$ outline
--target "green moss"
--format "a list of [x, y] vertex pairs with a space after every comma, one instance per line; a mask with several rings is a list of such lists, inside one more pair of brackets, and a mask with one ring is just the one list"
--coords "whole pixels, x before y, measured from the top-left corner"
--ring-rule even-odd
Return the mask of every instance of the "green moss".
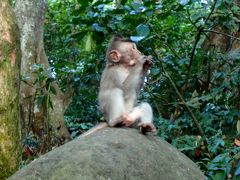
[[5, 57], [10, 54], [11, 54], [12, 46], [11, 48], [10, 43], [4, 41], [4, 42], [1, 43], [0, 46], [2, 56], [1, 54], [0, 59], [0, 65], [1, 67], [3, 63], [5, 63], [8, 58], [9, 57]]
[[3, 111], [0, 112], [0, 121], [2, 125], [5, 125], [4, 129], [5, 133], [1, 133], [0, 136], [0, 142], [4, 144], [4, 151], [0, 147], [0, 179], [3, 179], [7, 177], [17, 170], [19, 165], [20, 159], [20, 146], [19, 125], [18, 121], [19, 117], [18, 108], [18, 96], [15, 96], [12, 100], [14, 103], [9, 104], [7, 110]]
[[[1, 80], [3, 80], [3, 84], [0, 88], [0, 122], [2, 131], [0, 131], [0, 144], [1, 142], [0, 151], [0, 179], [5, 179], [15, 172], [18, 169], [21, 155], [20, 143], [20, 139], [19, 120], [20, 120], [19, 113], [19, 95], [18, 97], [19, 89], [19, 84], [18, 79], [20, 71], [20, 51], [18, 31], [17, 27], [12, 19], [13, 15], [12, 17], [6, 17], [6, 21], [8, 21], [11, 26], [10, 35], [12, 43], [7, 42], [9, 41], [1, 40], [0, 43], [1, 54], [0, 59], [0, 72]], [[16, 62], [13, 66], [11, 58], [11, 54], [14, 50], [16, 54]], [[5, 27], [0, 26], [0, 30], [4, 30]], [[11, 11], [7, 7], [6, 10]]]
[[0, 179], [5, 179], [5, 178], [10, 176], [12, 173], [13, 172], [17, 170], [16, 167], [14, 168], [10, 166], [9, 157], [10, 156], [0, 156], [0, 161], [4, 166], [3, 168], [1, 164], [0, 165], [0, 173], [1, 171], [0, 175]]
[[[19, 165], [20, 159], [20, 142], [19, 123], [18, 121], [19, 117], [18, 100], [18, 96], [14, 95], [10, 98], [5, 98], [3, 102], [6, 104], [6, 101], [9, 101], [4, 111], [0, 106], [1, 111], [0, 114], [0, 123], [6, 126], [3, 126], [5, 132], [0, 134], [0, 142], [4, 144], [4, 151], [0, 147], [0, 179], [6, 178], [7, 177], [17, 170]], [[13, 90], [12, 93], [17, 93], [15, 88], [13, 86]]]

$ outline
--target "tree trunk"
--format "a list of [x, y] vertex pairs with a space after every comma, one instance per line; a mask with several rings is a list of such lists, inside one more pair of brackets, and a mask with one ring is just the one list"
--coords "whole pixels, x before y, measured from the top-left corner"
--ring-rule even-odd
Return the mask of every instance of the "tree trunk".
[[15, 17], [12, 10], [11, 4], [9, 0], [1, 0], [0, 3], [0, 173], [0, 179], [5, 179], [15, 171], [18, 169], [20, 158], [20, 143], [19, 110], [19, 82], [20, 62], [20, 58], [19, 35], [17, 26], [15, 21]]
[[[220, 25], [219, 23], [219, 25], [214, 27], [208, 34], [208, 38], [205, 39], [202, 46], [204, 50], [210, 50], [213, 48], [217, 48], [223, 53], [228, 53], [232, 51], [240, 51], [240, 43], [239, 39], [240, 35], [240, 27], [239, 27], [237, 32], [235, 29], [235, 32], [231, 29], [225, 27], [221, 27], [224, 25]], [[240, 9], [240, 0], [234, 0], [234, 2]], [[235, 18], [238, 19], [240, 18], [239, 15], [234, 14]], [[232, 4], [227, 8], [231, 9], [231, 6], [234, 4]]]
[[[67, 139], [71, 139], [70, 135], [64, 123], [64, 111], [71, 101], [71, 90], [65, 93], [61, 91], [56, 83], [50, 78], [51, 72], [47, 57], [44, 50], [43, 39], [43, 34], [44, 16], [46, 8], [46, 2], [43, 0], [17, 0], [15, 10], [21, 35], [21, 47], [22, 55], [21, 74], [24, 80], [21, 84], [21, 97], [20, 101], [21, 105], [21, 117], [24, 127], [23, 136], [26, 136], [31, 129], [40, 139], [49, 141], [50, 134], [54, 134], [54, 137]], [[51, 102], [53, 104], [53, 108], [51, 111], [50, 109]], [[54, 88], [55, 95], [51, 93]]]
[[[240, 52], [240, 28], [237, 29], [239, 30], [234, 30], [226, 27], [222, 24], [219, 23], [212, 28], [213, 29], [207, 30], [207, 36], [201, 45], [202, 49], [211, 54], [213, 52], [219, 52], [224, 54], [228, 57], [229, 57], [235, 54], [239, 54]], [[209, 91], [210, 87], [211, 80], [213, 75], [213, 72], [217, 69], [221, 69], [223, 65], [218, 63], [220, 62], [212, 62], [208, 60], [204, 60], [205, 69], [201, 70], [204, 72], [201, 84], [201, 88], [199, 88], [203, 91]], [[234, 0], [234, 2], [239, 8], [240, 6], [240, 0]], [[239, 19], [239, 15], [234, 14], [236, 15], [234, 15], [236, 19]], [[228, 9], [231, 9], [231, 6], [235, 4], [230, 4], [232, 5], [229, 5]], [[240, 102], [239, 105], [240, 107]]]

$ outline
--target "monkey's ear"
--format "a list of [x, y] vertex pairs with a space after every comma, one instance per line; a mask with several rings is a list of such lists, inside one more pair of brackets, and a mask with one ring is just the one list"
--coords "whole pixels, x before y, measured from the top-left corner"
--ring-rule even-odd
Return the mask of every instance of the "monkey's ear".
[[109, 59], [114, 62], [116, 62], [116, 63], [120, 61], [121, 55], [121, 53], [119, 51], [115, 50], [111, 50], [108, 55]]

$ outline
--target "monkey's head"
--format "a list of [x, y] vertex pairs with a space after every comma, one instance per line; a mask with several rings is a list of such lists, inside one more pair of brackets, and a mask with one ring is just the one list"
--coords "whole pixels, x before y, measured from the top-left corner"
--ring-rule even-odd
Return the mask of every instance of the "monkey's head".
[[143, 57], [142, 53], [138, 50], [136, 44], [132, 41], [129, 39], [118, 35], [113, 37], [111, 42], [110, 42], [106, 55], [107, 60], [109, 65], [122, 64], [126, 66], [134, 66], [136, 62], [137, 61], [141, 58]]

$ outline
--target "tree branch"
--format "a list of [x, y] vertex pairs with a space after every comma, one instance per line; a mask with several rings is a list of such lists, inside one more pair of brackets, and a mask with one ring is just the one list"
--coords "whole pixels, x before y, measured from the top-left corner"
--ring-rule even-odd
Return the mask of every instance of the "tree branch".
[[218, 0], [215, 0], [214, 3], [211, 8], [211, 12], [208, 15], [205, 21], [204, 20], [204, 25], [198, 27], [198, 29], [195, 40], [193, 48], [191, 54], [188, 67], [187, 68], [186, 82], [188, 82], [188, 79], [190, 75], [190, 72], [194, 56], [194, 55], [196, 48], [198, 42], [199, 42], [201, 35], [204, 31], [204, 27], [210, 18], [213, 13], [214, 12], [217, 1]]
[[[168, 73], [163, 66], [162, 64], [161, 67], [164, 74], [169, 80], [174, 89], [181, 101], [181, 102], [185, 107], [193, 121], [195, 125], [198, 130], [200, 135], [203, 136], [204, 136], [203, 130], [202, 129], [199, 123], [198, 122], [198, 121], [194, 114], [186, 103], [183, 97], [180, 93], [174, 82]], [[154, 52], [154, 53], [159, 62], [161, 62], [159, 58], [158, 59], [158, 54], [156, 53], [154, 49], [151, 50]]]
[[223, 35], [234, 39], [240, 41], [240, 38], [238, 38], [229, 34], [217, 31], [213, 30], [204, 30], [204, 32], [210, 32]]
[[169, 80], [177, 94], [182, 102], [182, 103], [185, 107], [189, 113], [189, 114], [191, 117], [194, 123], [198, 130], [200, 135], [202, 136], [204, 135], [203, 131], [194, 114], [186, 103], [182, 96], [177, 88], [175, 84], [166, 70], [163, 67], [163, 71], [165, 75]]

